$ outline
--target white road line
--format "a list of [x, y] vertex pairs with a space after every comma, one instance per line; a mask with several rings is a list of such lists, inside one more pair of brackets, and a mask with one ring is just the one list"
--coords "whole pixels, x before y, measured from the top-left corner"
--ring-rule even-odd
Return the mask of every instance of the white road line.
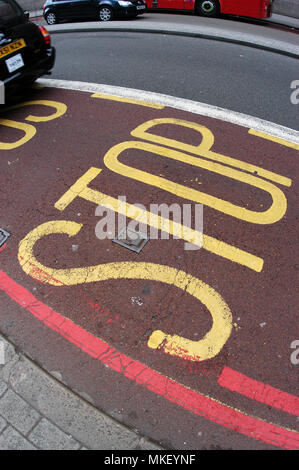
[[130, 88], [85, 82], [54, 79], [40, 79], [36, 82], [46, 87], [51, 87], [93, 93], [98, 93], [117, 96], [124, 98], [150, 102], [161, 105], [217, 119], [261, 132], [265, 133], [277, 138], [286, 140], [295, 144], [299, 144], [299, 132], [290, 128], [286, 127], [258, 118], [204, 103], [194, 101], [163, 94]]

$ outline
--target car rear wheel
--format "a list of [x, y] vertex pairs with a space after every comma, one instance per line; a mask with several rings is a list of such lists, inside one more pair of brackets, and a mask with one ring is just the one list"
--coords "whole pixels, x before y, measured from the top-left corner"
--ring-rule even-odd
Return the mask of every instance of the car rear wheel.
[[99, 17], [100, 21], [111, 21], [113, 18], [113, 12], [111, 8], [107, 6], [104, 6], [100, 8], [99, 13]]
[[51, 12], [46, 15], [46, 20], [49, 25], [52, 25], [57, 23], [57, 19], [56, 15], [52, 12]]
[[219, 4], [217, 0], [199, 0], [197, 4], [196, 11], [196, 13], [202, 16], [210, 17], [214, 17], [219, 15], [220, 11]]

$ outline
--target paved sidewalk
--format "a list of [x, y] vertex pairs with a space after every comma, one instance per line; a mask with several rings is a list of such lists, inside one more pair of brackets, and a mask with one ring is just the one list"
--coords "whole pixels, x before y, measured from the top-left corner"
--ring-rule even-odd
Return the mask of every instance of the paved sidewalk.
[[272, 14], [272, 17], [268, 19], [266, 19], [266, 21], [287, 26], [298, 29], [299, 27], [299, 19], [281, 15], [277, 14]]
[[[91, 21], [64, 23], [46, 26], [50, 33], [85, 32], [120, 31], [167, 34], [174, 35], [180, 35], [205, 39], [209, 39], [248, 46], [297, 58], [299, 57], [299, 44], [298, 35], [293, 32], [282, 30], [275, 28], [270, 28], [266, 25], [259, 24], [233, 19], [211, 18], [205, 18], [194, 15], [178, 15], [161, 13], [155, 14], [149, 12], [131, 21], [117, 21], [107, 22]], [[299, 28], [299, 20], [292, 18], [282, 17], [286, 26], [289, 23], [293, 28]], [[40, 23], [47, 24], [43, 18], [36, 20]]]
[[[267, 18], [264, 20], [270, 23], [278, 24], [291, 27], [292, 28], [298, 29], [299, 27], [299, 19], [287, 16], [285, 16], [277, 14], [272, 14], [271, 18]], [[37, 10], [33, 11], [30, 11], [30, 18], [42, 17], [43, 15], [43, 10]], [[155, 13], [153, 14], [158, 17], [157, 18], [158, 22], [163, 16], [163, 12], [158, 15], [159, 14]], [[207, 19], [208, 22], [212, 19]], [[190, 18], [190, 16], [187, 17]]]
[[96, 409], [87, 402], [70, 391], [57, 380], [50, 376], [19, 352], [0, 335], [1, 353], [4, 343], [4, 365], [0, 363], [0, 450], [145, 450], [154, 451], [163, 449], [139, 435], [134, 431], [123, 426]]

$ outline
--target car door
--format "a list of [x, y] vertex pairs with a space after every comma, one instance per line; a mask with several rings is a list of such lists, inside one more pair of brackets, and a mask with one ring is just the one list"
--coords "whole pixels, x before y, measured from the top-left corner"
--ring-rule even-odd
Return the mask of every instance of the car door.
[[63, 20], [66, 19], [71, 19], [72, 17], [71, 2], [70, 0], [54, 0], [56, 1], [52, 1], [52, 3], [48, 5], [53, 8], [53, 12], [57, 15], [58, 18]]
[[82, 19], [87, 18], [91, 18], [96, 16], [96, 4], [97, 3], [92, 0], [72, 0], [70, 3], [70, 8], [72, 16], [72, 18]]

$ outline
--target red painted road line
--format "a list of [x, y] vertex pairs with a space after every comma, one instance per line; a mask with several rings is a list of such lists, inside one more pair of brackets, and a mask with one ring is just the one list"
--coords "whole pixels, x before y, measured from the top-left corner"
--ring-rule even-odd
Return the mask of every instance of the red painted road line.
[[3, 246], [0, 247], [0, 252], [4, 250], [6, 247], [6, 243], [4, 243]]
[[299, 433], [264, 421], [258, 418], [247, 415], [198, 392], [188, 388], [134, 360], [110, 347], [107, 343], [91, 334], [38, 300], [27, 290], [18, 284], [2, 271], [0, 271], [0, 289], [43, 323], [88, 354], [122, 375], [183, 408], [225, 427], [250, 437], [272, 445], [291, 450], [299, 450]]
[[250, 378], [239, 372], [233, 370], [228, 367], [224, 367], [218, 379], [218, 383], [223, 387], [248, 397], [249, 398], [270, 406], [279, 409], [299, 417], [299, 398], [268, 385]]

